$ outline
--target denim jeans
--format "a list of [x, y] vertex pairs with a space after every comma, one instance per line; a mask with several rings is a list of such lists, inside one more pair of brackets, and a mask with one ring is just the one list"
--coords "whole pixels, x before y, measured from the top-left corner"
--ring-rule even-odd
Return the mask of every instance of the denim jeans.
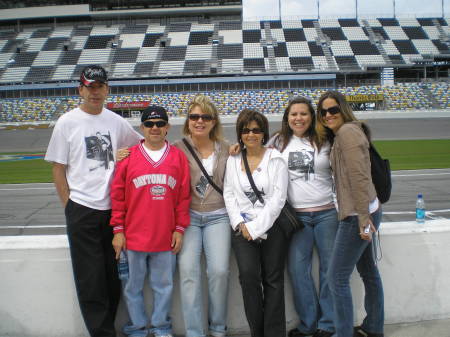
[[282, 337], [286, 336], [285, 306], [284, 297], [284, 271], [288, 245], [288, 240], [278, 225], [274, 225], [267, 233], [267, 239], [260, 242], [256, 241], [248, 241], [241, 236], [232, 235], [232, 242], [236, 257], [239, 273], [239, 278], [242, 290], [244, 306], [246, 317], [250, 327], [251, 337]]
[[171, 321], [170, 314], [172, 298], [173, 281], [176, 264], [176, 255], [170, 251], [162, 252], [143, 252], [127, 250], [128, 261], [129, 265], [129, 279], [125, 282], [124, 289], [124, 298], [128, 310], [130, 321], [124, 326], [123, 331], [127, 336], [134, 337], [146, 337], [149, 331], [147, 328], [149, 322], [145, 310], [143, 288], [146, 274], [149, 273], [149, 283], [153, 293], [153, 307], [151, 319], [151, 327], [150, 331], [157, 336], [171, 333]]
[[[294, 304], [300, 320], [298, 330], [305, 334], [312, 334], [318, 329], [330, 332], [335, 332], [333, 303], [328, 284], [327, 272], [335, 240], [338, 225], [337, 214], [335, 208], [314, 212], [297, 212], [297, 216], [305, 225], [304, 229], [297, 232], [293, 235], [290, 245], [288, 259], [288, 269], [292, 283], [294, 298]], [[320, 265], [319, 270], [319, 294], [318, 296], [311, 273], [312, 265], [313, 249], [315, 245], [318, 252]]]
[[[372, 241], [366, 241], [361, 239], [359, 233], [360, 231], [357, 216], [350, 216], [339, 222], [335, 244], [328, 272], [330, 289], [332, 293], [336, 320], [335, 321], [337, 337], [348, 337], [353, 336], [353, 311], [352, 296], [350, 286], [350, 278], [356, 264], [357, 269], [364, 284], [365, 290], [364, 307], [365, 305], [366, 316], [362, 324], [362, 328], [366, 331], [372, 333], [383, 333], [384, 319], [384, 299], [382, 282], [375, 259], [374, 252], [375, 242], [377, 239], [375, 234], [372, 235]], [[380, 207], [377, 211], [371, 214], [374, 226], [378, 229], [381, 219], [382, 212]]]
[[220, 214], [203, 216], [190, 212], [191, 224], [185, 231], [182, 249], [178, 257], [180, 277], [181, 296], [182, 308], [186, 331], [186, 337], [206, 337], [202, 293], [203, 289], [201, 279], [201, 256], [203, 250], [206, 258], [206, 269], [208, 284], [208, 312], [209, 332], [212, 336], [221, 337], [226, 335], [228, 289], [231, 230], [228, 214]]

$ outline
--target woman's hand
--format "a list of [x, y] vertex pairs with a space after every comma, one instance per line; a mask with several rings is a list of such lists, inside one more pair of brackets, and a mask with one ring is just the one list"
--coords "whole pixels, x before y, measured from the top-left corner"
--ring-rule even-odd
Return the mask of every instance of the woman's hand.
[[122, 148], [118, 150], [116, 154], [116, 158], [118, 162], [128, 157], [130, 153], [130, 150], [127, 148]]
[[233, 155], [231, 156], [237, 155], [241, 152], [240, 145], [237, 143], [230, 145], [229, 150], [229, 155]]
[[371, 219], [369, 219], [368, 223], [364, 225], [365, 224], [360, 224], [359, 226], [360, 232], [360, 236], [362, 240], [371, 241], [372, 237], [372, 233], [376, 232], [376, 228], [375, 228]]
[[252, 238], [245, 224], [246, 223], [242, 223], [240, 226], [241, 232], [243, 237], [248, 241], [252, 241]]

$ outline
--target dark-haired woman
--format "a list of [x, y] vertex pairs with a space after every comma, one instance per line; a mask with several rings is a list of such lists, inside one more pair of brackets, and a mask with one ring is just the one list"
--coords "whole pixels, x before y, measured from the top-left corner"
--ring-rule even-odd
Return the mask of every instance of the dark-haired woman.
[[[241, 154], [234, 156], [230, 156], [227, 162], [224, 187], [224, 198], [231, 225], [235, 233], [232, 237], [232, 245], [235, 253], [239, 271], [239, 277], [243, 294], [244, 306], [252, 337], [282, 337], [286, 336], [285, 319], [284, 288], [284, 267], [287, 250], [288, 240], [275, 221], [279, 215], [286, 199], [288, 176], [286, 165], [278, 150], [264, 147], [269, 137], [268, 119], [260, 113], [252, 110], [243, 110], [238, 117], [236, 125], [237, 138], [242, 149]], [[261, 197], [263, 202], [261, 202], [251, 185], [243, 163], [243, 156], [247, 157], [252, 178]]]
[[[319, 138], [315, 130], [315, 114], [314, 109], [310, 101], [303, 97], [297, 97], [290, 101], [283, 115], [281, 129], [272, 139], [270, 143], [281, 151], [283, 158], [287, 164], [289, 173], [288, 198], [290, 204], [297, 210], [297, 215], [305, 226], [303, 230], [297, 232], [293, 235], [290, 245], [288, 257], [288, 268], [292, 283], [295, 307], [300, 320], [299, 325], [289, 332], [289, 337], [313, 336], [318, 337], [331, 337], [335, 332], [333, 303], [327, 280], [327, 272], [337, 230], [337, 213], [333, 202], [332, 179], [329, 159], [330, 145], [323, 137]], [[313, 252], [315, 246], [317, 250], [320, 264], [319, 273], [319, 292], [317, 293], [311, 273]]]
[[[374, 251], [376, 236], [372, 234], [379, 228], [381, 217], [381, 209], [371, 177], [369, 150], [370, 133], [366, 125], [357, 120], [345, 98], [341, 93], [334, 91], [328, 91], [320, 97], [318, 104], [318, 127], [324, 132], [331, 130], [334, 139], [330, 157], [337, 197], [339, 223], [328, 273], [330, 289], [333, 297], [335, 316], [336, 333], [337, 337], [382, 337], [384, 322], [384, 298], [381, 278], [376, 263]], [[353, 328], [353, 308], [350, 284], [350, 277], [355, 265], [361, 277], [365, 288], [365, 309], [367, 314], [360, 327]]]

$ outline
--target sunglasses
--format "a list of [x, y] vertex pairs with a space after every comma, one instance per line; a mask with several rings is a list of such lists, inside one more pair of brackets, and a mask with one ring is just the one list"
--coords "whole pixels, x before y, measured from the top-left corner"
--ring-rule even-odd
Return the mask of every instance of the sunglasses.
[[242, 133], [243, 134], [249, 134], [251, 132], [256, 135], [258, 135], [264, 132], [262, 130], [261, 128], [255, 128], [251, 129], [247, 128], [243, 128]]
[[330, 113], [332, 115], [336, 115], [336, 114], [341, 112], [340, 108], [338, 106], [334, 106], [327, 109], [321, 109], [320, 112], [321, 116], [324, 117], [325, 117], [327, 113]]
[[161, 121], [155, 121], [157, 122], [146, 120], [148, 121], [143, 122], [143, 125], [148, 128], [153, 128], [156, 124], [156, 127], [161, 128], [167, 125], [167, 122], [163, 120]]
[[211, 115], [207, 114], [190, 114], [189, 116], [189, 120], [193, 121], [197, 121], [201, 118], [203, 121], [208, 122], [213, 120], [215, 118]]

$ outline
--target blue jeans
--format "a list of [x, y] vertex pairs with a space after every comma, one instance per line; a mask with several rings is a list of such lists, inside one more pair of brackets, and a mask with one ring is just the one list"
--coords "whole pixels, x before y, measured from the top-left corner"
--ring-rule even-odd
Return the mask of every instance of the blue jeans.
[[[295, 233], [292, 238], [289, 250], [288, 261], [288, 269], [292, 283], [294, 298], [294, 304], [300, 320], [298, 330], [305, 334], [312, 334], [318, 329], [330, 332], [335, 332], [333, 303], [328, 284], [327, 274], [335, 240], [338, 224], [336, 209], [331, 209], [314, 212], [297, 212], [297, 216], [305, 225], [304, 229]], [[317, 249], [320, 263], [319, 274], [320, 283], [318, 296], [311, 273], [312, 265], [313, 249], [315, 245]]]
[[182, 249], [178, 257], [180, 277], [181, 296], [182, 308], [186, 331], [186, 337], [206, 337], [202, 295], [201, 268], [201, 255], [204, 250], [207, 265], [206, 269], [208, 284], [208, 313], [209, 331], [212, 336], [220, 337], [225, 336], [226, 332], [229, 268], [231, 229], [228, 214], [222, 214], [202, 216], [191, 212], [191, 224], [185, 231]]
[[[346, 337], [353, 336], [353, 311], [352, 296], [350, 286], [350, 278], [356, 264], [356, 267], [364, 284], [365, 291], [364, 307], [365, 305], [366, 316], [362, 324], [362, 328], [366, 331], [372, 333], [383, 333], [384, 319], [384, 299], [382, 281], [376, 263], [374, 253], [374, 243], [377, 239], [374, 233], [370, 242], [361, 239], [359, 233], [360, 231], [357, 216], [350, 216], [339, 222], [335, 245], [328, 272], [329, 280], [329, 285], [332, 293], [336, 320], [335, 321], [337, 337]], [[381, 206], [377, 211], [371, 214], [374, 225], [378, 230], [381, 219]]]
[[125, 282], [124, 289], [124, 297], [130, 318], [130, 322], [124, 326], [123, 331], [127, 336], [134, 337], [145, 337], [150, 332], [147, 328], [149, 322], [145, 310], [143, 288], [146, 274], [149, 273], [149, 283], [153, 293], [153, 310], [151, 318], [151, 332], [157, 336], [171, 333], [171, 321], [170, 314], [172, 298], [173, 281], [176, 264], [176, 255], [170, 251], [160, 252], [143, 252], [128, 250], [127, 252], [129, 267], [129, 279]]

